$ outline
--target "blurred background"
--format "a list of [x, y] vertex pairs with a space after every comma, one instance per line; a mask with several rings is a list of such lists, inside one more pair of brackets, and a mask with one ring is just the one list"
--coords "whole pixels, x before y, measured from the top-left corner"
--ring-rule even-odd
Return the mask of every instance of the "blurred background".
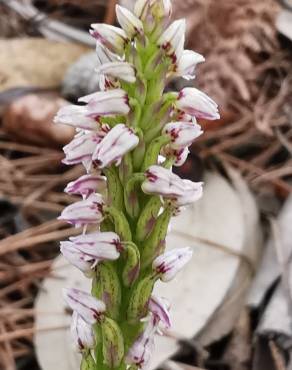
[[[205, 55], [206, 62], [197, 67], [197, 78], [193, 81], [174, 81], [170, 87], [178, 89], [194, 85], [207, 93], [220, 105], [221, 119], [214, 122], [200, 122], [206, 132], [193, 145], [190, 158], [178, 172], [181, 176], [195, 180], [204, 179], [207, 189], [200, 213], [190, 210], [185, 223], [190, 230], [200, 216], [201, 229], [184, 236], [183, 220], [176, 221], [172, 237], [191, 238], [198, 249], [198, 258], [193, 262], [192, 271], [182, 278], [178, 289], [189, 293], [174, 315], [177, 319], [174, 330], [167, 336], [154, 365], [164, 369], [259, 370], [292, 370], [292, 279], [291, 275], [292, 231], [292, 53], [292, 0], [173, 0], [173, 18], [185, 17], [187, 21], [187, 47]], [[0, 0], [0, 370], [32, 370], [75, 369], [65, 352], [67, 323], [57, 319], [62, 313], [48, 291], [62, 287], [68, 277], [59, 267], [57, 242], [73, 234], [74, 230], [56, 219], [62, 208], [76, 199], [62, 192], [66, 184], [83, 173], [82, 167], [64, 167], [61, 163], [63, 146], [75, 135], [71, 127], [52, 124], [52, 120], [59, 107], [97, 89], [98, 80], [94, 73], [95, 63], [94, 41], [88, 34], [89, 24], [100, 22], [116, 24], [115, 11], [116, 0]], [[131, 8], [135, 0], [122, 0], [121, 4]], [[175, 300], [177, 292], [171, 291], [170, 295]], [[186, 332], [180, 318], [188, 328]]]

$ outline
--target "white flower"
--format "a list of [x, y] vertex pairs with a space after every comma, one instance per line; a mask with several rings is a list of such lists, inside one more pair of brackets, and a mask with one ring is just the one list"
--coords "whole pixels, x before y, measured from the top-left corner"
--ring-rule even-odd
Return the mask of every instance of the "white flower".
[[183, 148], [179, 149], [174, 149], [172, 148], [168, 145], [167, 145], [163, 148], [162, 152], [163, 156], [164, 156], [167, 158], [171, 158], [174, 160], [173, 165], [177, 167], [179, 167], [183, 165], [186, 161], [189, 154], [189, 150], [188, 147]]
[[110, 62], [102, 65], [96, 69], [96, 72], [100, 75], [104, 75], [107, 77], [111, 77], [117, 79], [122, 80], [126, 82], [133, 83], [136, 81], [135, 70], [133, 65], [129, 63], [125, 62]]
[[99, 321], [102, 314], [105, 312], [106, 308], [105, 303], [97, 299], [89, 294], [83, 291], [76, 289], [70, 288], [72, 289], [63, 289], [64, 298], [66, 302], [72, 310], [77, 312], [88, 324], [92, 325]]
[[220, 118], [218, 110], [218, 105], [209, 97], [201, 91], [195, 88], [183, 88], [178, 95], [178, 99], [175, 103], [176, 108], [180, 110], [197, 118], [201, 118], [209, 120], [215, 120]]
[[106, 130], [102, 130], [95, 132], [81, 131], [76, 135], [72, 141], [63, 148], [65, 154], [65, 158], [61, 161], [68, 165], [72, 165], [80, 163], [84, 163], [83, 164], [88, 172], [92, 162], [92, 155], [97, 145], [102, 139], [105, 136]]
[[82, 102], [87, 103], [86, 107], [86, 111], [88, 116], [108, 115], [121, 115], [128, 114], [130, 109], [128, 101], [128, 95], [124, 90], [120, 89], [112, 89], [114, 90], [96, 92], [80, 98], [78, 101]]
[[196, 78], [195, 77], [195, 70], [198, 63], [201, 63], [205, 61], [205, 59], [202, 55], [191, 50], [184, 50], [182, 55], [178, 62], [176, 71], [175, 75], [177, 76], [181, 76], [186, 79], [188, 80]]
[[178, 121], [180, 122], [171, 122], [166, 124], [163, 128], [162, 133], [167, 136], [171, 139], [170, 147], [174, 149], [179, 149], [191, 145], [194, 140], [200, 136], [203, 132], [200, 125], [194, 123], [188, 122], [184, 122]]
[[121, 58], [117, 55], [112, 52], [99, 42], [97, 42], [96, 45], [96, 52], [97, 56], [98, 66], [102, 65], [105, 63], [113, 62], [117, 62], [121, 60]]
[[121, 29], [117, 27], [111, 25], [105, 24], [92, 24], [91, 27], [90, 34], [99, 42], [111, 51], [118, 54], [122, 56], [124, 53], [124, 48], [128, 40], [126, 33]]
[[193, 251], [188, 247], [185, 248], [175, 249], [168, 251], [161, 255], [156, 258], [153, 262], [152, 267], [154, 271], [158, 274], [160, 278], [163, 282], [167, 282], [173, 279], [176, 275], [185, 265], [185, 264], [189, 262], [192, 257]]
[[134, 10], [134, 14], [139, 18], [143, 20], [145, 20], [145, 19], [147, 16], [150, 4], [150, 0], [137, 0], [135, 3]]
[[83, 226], [89, 224], [99, 224], [103, 219], [103, 214], [102, 210], [104, 202], [101, 195], [97, 194], [92, 194], [86, 199], [72, 204], [66, 207], [62, 212], [58, 219], [67, 221], [67, 222], [76, 226]]
[[167, 328], [167, 329], [171, 327], [171, 322], [169, 314], [169, 310], [170, 306], [168, 301], [164, 298], [155, 296], [156, 295], [152, 295], [149, 301], [149, 309], [152, 314], [156, 317], [158, 321], [162, 323], [165, 328]]
[[112, 261], [118, 259], [120, 255], [121, 246], [119, 237], [116, 233], [110, 232], [96, 232], [75, 237], [71, 237], [69, 241], [64, 241], [60, 243], [60, 248], [61, 252], [68, 261], [83, 272], [88, 276], [91, 276], [92, 269], [94, 268], [99, 261], [108, 260]]
[[78, 351], [82, 352], [95, 347], [95, 338], [93, 330], [91, 325], [90, 325], [75, 311], [73, 311], [71, 326], [71, 333], [74, 345]]
[[186, 24], [184, 18], [173, 22], [164, 32], [161, 36], [158, 41], [158, 45], [166, 52], [166, 55], [170, 57], [172, 61], [172, 64], [176, 65], [182, 56], [184, 48], [185, 36]]
[[83, 129], [88, 130], [94, 130], [98, 129], [99, 125], [98, 121], [93, 117], [86, 117], [86, 107], [77, 105], [67, 105], [60, 108], [58, 112], [54, 119], [54, 123], [61, 124], [69, 125], [74, 127]]
[[123, 7], [119, 5], [116, 5], [116, 11], [117, 19], [122, 28], [126, 33], [131, 40], [134, 37], [138, 34], [142, 34], [143, 32], [143, 25], [140, 19], [136, 17], [133, 13], [126, 8]]
[[138, 337], [130, 348], [126, 356], [126, 363], [136, 365], [138, 368], [143, 369], [148, 365], [152, 355], [154, 347], [154, 336], [157, 330], [157, 326], [158, 322], [154, 316], [151, 316], [144, 330]]
[[142, 190], [147, 194], [153, 194], [162, 196], [162, 197], [170, 200], [177, 207], [185, 206], [192, 203], [201, 198], [202, 194], [202, 182], [198, 182], [196, 183], [189, 180], [183, 179], [173, 173], [169, 170], [157, 165], [153, 165], [147, 170], [145, 174], [146, 178], [142, 185]]
[[152, 12], [153, 15], [159, 19], [162, 18], [170, 18], [172, 12], [172, 8], [171, 1], [169, 0], [150, 0], [150, 8]]
[[76, 180], [69, 183], [68, 184], [64, 190], [66, 193], [71, 194], [78, 194], [82, 195], [85, 199], [93, 193], [97, 192], [99, 193], [105, 190], [106, 188], [106, 179], [104, 176], [98, 175], [87, 174], [80, 177]]
[[110, 131], [104, 138], [97, 146], [92, 158], [95, 163], [99, 168], [103, 168], [110, 165], [114, 163], [119, 166], [123, 156], [137, 146], [139, 142], [139, 138], [134, 133], [131, 129], [123, 124], [119, 124], [114, 126]]

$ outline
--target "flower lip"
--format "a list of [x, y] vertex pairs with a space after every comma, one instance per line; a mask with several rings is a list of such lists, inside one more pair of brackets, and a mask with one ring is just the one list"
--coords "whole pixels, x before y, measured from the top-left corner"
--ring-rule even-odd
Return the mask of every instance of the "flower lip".
[[71, 333], [73, 341], [77, 349], [81, 352], [85, 350], [91, 349], [94, 348], [95, 344], [95, 337], [93, 331], [92, 326], [87, 323], [76, 311], [73, 311], [71, 326]]

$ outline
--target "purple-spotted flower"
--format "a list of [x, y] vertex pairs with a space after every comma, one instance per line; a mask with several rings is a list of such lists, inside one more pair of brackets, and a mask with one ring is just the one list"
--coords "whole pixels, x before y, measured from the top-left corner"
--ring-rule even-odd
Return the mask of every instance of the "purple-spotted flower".
[[171, 122], [165, 125], [162, 131], [163, 134], [167, 136], [171, 139], [170, 147], [174, 149], [179, 149], [191, 145], [194, 140], [200, 136], [203, 132], [200, 125], [194, 123], [188, 122], [184, 122], [178, 121], [180, 122]]
[[182, 166], [186, 161], [189, 153], [189, 151], [188, 147], [186, 147], [178, 149], [173, 149], [171, 146], [167, 145], [162, 149], [162, 155], [167, 158], [173, 160], [173, 166], [178, 167]]
[[63, 149], [64, 150], [65, 158], [61, 161], [68, 165], [72, 165], [76, 164], [83, 163], [83, 164], [87, 171], [89, 171], [92, 161], [92, 155], [95, 149], [97, 144], [102, 140], [106, 133], [106, 130], [101, 130], [97, 132], [89, 132], [83, 130], [78, 133], [70, 143], [66, 145]]
[[103, 213], [102, 211], [104, 203], [101, 194], [91, 194], [87, 199], [74, 203], [66, 207], [62, 212], [58, 219], [67, 221], [69, 223], [74, 225], [78, 227], [83, 226], [89, 224], [100, 224], [103, 219]]
[[157, 273], [162, 281], [165, 282], [171, 281], [184, 266], [189, 262], [192, 257], [193, 251], [188, 247], [185, 248], [175, 249], [168, 251], [161, 255], [156, 258], [153, 262], [152, 267], [156, 274]]
[[139, 142], [139, 138], [134, 133], [132, 129], [123, 124], [117, 124], [110, 131], [98, 145], [97, 145], [92, 158], [94, 162], [99, 168], [103, 168], [112, 164], [119, 165], [121, 161], [123, 156], [137, 146]]
[[75, 348], [80, 352], [86, 351], [94, 348], [96, 343], [94, 333], [91, 325], [90, 325], [75, 311], [73, 311], [71, 326], [71, 334]]
[[101, 115], [123, 115], [128, 114], [130, 110], [127, 93], [121, 89], [114, 89], [112, 90], [96, 92], [80, 98], [78, 101], [82, 102], [87, 103], [86, 108], [86, 112], [87, 116], [91, 117], [95, 117]]
[[76, 180], [69, 183], [68, 184], [64, 190], [66, 193], [71, 194], [77, 194], [81, 195], [84, 199], [88, 198], [90, 195], [96, 192], [99, 193], [105, 190], [106, 188], [106, 177], [99, 175], [87, 174], [80, 177]]
[[78, 268], [88, 276], [92, 276], [92, 271], [99, 261], [109, 260], [113, 261], [119, 259], [121, 248], [120, 237], [115, 232], [96, 232], [75, 237], [71, 237], [69, 241], [64, 241], [60, 243], [60, 249], [65, 258], [73, 265]]
[[103, 75], [110, 81], [111, 78], [124, 81], [129, 83], [133, 83], [136, 81], [135, 70], [133, 65], [129, 63], [125, 62], [108, 62], [110, 63], [105, 63], [96, 69], [96, 71], [99, 75]]
[[124, 48], [128, 40], [127, 34], [121, 29], [112, 25], [102, 24], [92, 24], [91, 27], [90, 34], [99, 42], [107, 48], [112, 52], [117, 54], [123, 56], [124, 52]]
[[156, 332], [158, 328], [158, 322], [156, 318], [152, 314], [147, 322], [146, 327], [142, 333], [138, 337], [129, 350], [126, 356], [126, 364], [134, 365], [141, 369], [145, 368], [148, 365], [151, 358], [154, 347], [154, 337]]
[[170, 306], [168, 301], [164, 298], [155, 296], [156, 295], [152, 295], [149, 301], [149, 309], [153, 316], [168, 330], [171, 326], [171, 322], [170, 318], [169, 311]]
[[87, 111], [85, 106], [73, 105], [67, 105], [62, 107], [61, 107], [54, 119], [54, 123], [61, 124], [69, 125], [78, 128], [86, 130], [97, 130], [99, 126], [98, 120], [93, 117], [87, 117]]
[[176, 207], [185, 206], [192, 203], [201, 198], [202, 194], [202, 182], [198, 182], [196, 183], [186, 179], [182, 179], [171, 171], [162, 167], [157, 165], [153, 165], [147, 170], [145, 174], [146, 178], [142, 185], [142, 190], [147, 194], [153, 194], [162, 196], [163, 198], [171, 200]]
[[85, 322], [91, 325], [95, 324], [95, 323], [100, 321], [102, 315], [106, 309], [105, 303], [97, 299], [91, 295], [83, 291], [77, 289], [71, 288], [72, 289], [65, 288], [67, 289], [63, 289], [63, 295], [66, 302], [72, 310], [82, 317]]
[[175, 76], [181, 76], [186, 79], [190, 80], [195, 78], [195, 71], [197, 64], [201, 63], [205, 61], [205, 59], [202, 55], [191, 50], [184, 50], [182, 55], [178, 62], [176, 70]]
[[161, 36], [158, 41], [158, 45], [164, 50], [166, 54], [171, 60], [173, 65], [177, 65], [178, 61], [179, 61], [183, 54], [184, 45], [185, 41], [185, 35], [186, 23], [184, 19], [182, 19], [173, 22], [164, 32]]
[[117, 19], [122, 28], [130, 39], [131, 39], [137, 35], [143, 33], [143, 24], [140, 19], [136, 17], [133, 13], [126, 8], [123, 7], [119, 5], [116, 5], [116, 13]]
[[175, 107], [180, 110], [197, 118], [201, 118], [209, 120], [215, 120], [220, 118], [218, 110], [218, 105], [209, 97], [201, 91], [195, 88], [188, 87], [181, 90], [175, 103]]

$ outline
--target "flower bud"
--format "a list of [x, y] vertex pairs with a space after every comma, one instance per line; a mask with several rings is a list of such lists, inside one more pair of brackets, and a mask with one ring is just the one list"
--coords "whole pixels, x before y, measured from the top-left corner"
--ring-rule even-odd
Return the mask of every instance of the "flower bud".
[[142, 190], [147, 194], [151, 194], [160, 195], [164, 198], [169, 199], [173, 204], [173, 205], [178, 207], [187, 205], [192, 203], [196, 201], [201, 198], [202, 194], [202, 182], [198, 182], [196, 183], [189, 180], [182, 179], [178, 176], [173, 173], [169, 170], [162, 167], [154, 165], [149, 168], [145, 173], [146, 179], [142, 185]]
[[184, 248], [170, 250], [159, 256], [153, 261], [152, 268], [157, 274], [163, 282], [167, 282], [173, 279], [176, 275], [185, 265], [185, 264], [189, 262], [192, 257], [193, 251], [188, 247]]
[[136, 81], [135, 70], [133, 65], [129, 63], [123, 62], [112, 62], [110, 63], [106, 63], [97, 68], [96, 71], [99, 75], [105, 75], [106, 77], [110, 77], [112, 78], [121, 80], [129, 83], [133, 83]]
[[87, 323], [76, 311], [73, 311], [73, 313], [71, 325], [71, 333], [74, 345], [77, 349], [78, 351], [82, 352], [95, 347], [95, 337], [93, 331], [92, 326]]
[[134, 288], [131, 295], [129, 302], [127, 313], [127, 317], [130, 322], [138, 322], [141, 318], [145, 317], [147, 313], [149, 300], [152, 292], [155, 281], [155, 277], [154, 279], [153, 276], [148, 276], [138, 282], [138, 283]]
[[135, 3], [134, 10], [134, 14], [139, 18], [143, 20], [147, 17], [148, 9], [149, 11], [150, 0], [137, 0]]
[[115, 368], [119, 366], [124, 356], [124, 339], [120, 328], [116, 322], [111, 319], [106, 317], [101, 324], [102, 334], [102, 350], [103, 354], [104, 362], [109, 368]]
[[165, 298], [159, 297], [152, 295], [149, 301], [149, 309], [150, 311], [158, 321], [162, 323], [165, 328], [168, 329], [171, 327], [171, 322], [169, 314], [169, 303]]
[[172, 215], [172, 211], [170, 208], [166, 208], [157, 219], [154, 226], [153, 230], [148, 238], [143, 244], [143, 247], [141, 253], [141, 264], [142, 268], [148, 267], [158, 255], [164, 252], [165, 246], [165, 240], [168, 229], [169, 222]]
[[116, 124], [104, 138], [97, 146], [92, 158], [95, 163], [99, 168], [103, 168], [108, 166], [112, 164], [119, 165], [121, 162], [123, 155], [124, 155], [138, 145], [140, 139], [134, 133], [131, 129], [123, 124]]
[[143, 32], [143, 25], [140, 19], [136, 17], [133, 13], [126, 8], [123, 7], [119, 5], [116, 5], [116, 13], [117, 19], [122, 28], [130, 39], [134, 38], [136, 35], [144, 33]]
[[107, 315], [114, 319], [118, 317], [120, 311], [121, 295], [121, 288], [119, 278], [116, 271], [114, 266], [109, 263], [103, 263], [98, 266], [95, 278], [93, 282], [93, 289], [92, 291], [95, 296], [103, 301], [106, 305], [107, 311]]
[[136, 237], [138, 241], [142, 241], [146, 239], [149, 235], [153, 229], [155, 225], [158, 213], [162, 206], [162, 205], [161, 201], [159, 197], [151, 197], [145, 206], [142, 210], [139, 217], [136, 228]]
[[83, 291], [71, 288], [73, 289], [63, 289], [64, 298], [66, 302], [72, 310], [77, 312], [87, 323], [92, 325], [100, 321], [102, 314], [105, 312], [106, 308], [105, 304], [101, 301], [95, 298], [89, 294]]
[[184, 50], [182, 55], [178, 62], [176, 71], [175, 75], [177, 76], [181, 76], [186, 79], [190, 80], [195, 78], [195, 71], [197, 64], [201, 63], [205, 61], [205, 59], [202, 55], [191, 50]]
[[175, 104], [176, 108], [186, 113], [196, 117], [196, 118], [200, 118], [210, 120], [215, 120], [220, 118], [217, 104], [210, 98], [205, 94], [199, 90], [195, 88], [183, 88], [178, 95], [177, 101]]
[[67, 105], [60, 108], [56, 115], [54, 119], [54, 123], [67, 125], [86, 130], [96, 130], [100, 127], [97, 121], [94, 117], [87, 117], [86, 114], [87, 114], [86, 107], [77, 105]]
[[124, 115], [129, 113], [130, 109], [128, 102], [128, 95], [124, 90], [120, 89], [112, 89], [114, 90], [102, 91], [96, 92], [80, 98], [77, 100], [81, 102], [87, 103], [86, 108], [86, 113], [88, 116], [109, 115]]
[[130, 287], [136, 280], [139, 274], [140, 268], [140, 253], [138, 247], [133, 243], [127, 245], [125, 249], [126, 256], [126, 260], [122, 274], [123, 282], [126, 287]]
[[164, 32], [161, 36], [158, 41], [158, 45], [163, 49], [168, 57], [170, 57], [172, 64], [176, 65], [180, 59], [183, 53], [185, 38], [186, 23], [184, 19], [182, 19], [173, 22]]
[[130, 348], [126, 356], [126, 362], [131, 365], [134, 365], [141, 369], [145, 368], [148, 365], [154, 350], [154, 336], [156, 332], [157, 328], [157, 323], [154, 317], [152, 315], [144, 330], [138, 337]]
[[171, 142], [170, 142], [169, 146], [174, 149], [179, 149], [183, 147], [190, 146], [194, 140], [200, 136], [203, 132], [200, 125], [195, 123], [185, 122], [178, 121], [180, 122], [171, 122], [165, 125], [162, 132], [165, 135], [170, 138]]
[[94, 38], [111, 51], [119, 55], [123, 56], [124, 52], [124, 48], [128, 40], [126, 33], [121, 29], [117, 27], [111, 25], [103, 24], [92, 24], [91, 27], [90, 33]]
[[80, 201], [72, 204], [66, 207], [62, 212], [58, 219], [67, 221], [69, 223], [74, 225], [78, 227], [83, 226], [89, 224], [99, 224], [103, 219], [103, 214], [102, 210], [104, 202], [101, 195], [97, 194], [93, 194], [85, 200]]
[[71, 194], [77, 194], [81, 195], [84, 199], [88, 198], [90, 195], [96, 192], [100, 193], [106, 189], [106, 179], [104, 176], [87, 174], [80, 177], [76, 180], [69, 183], [68, 184], [64, 190], [66, 193]]
[[166, 18], [170, 18], [172, 12], [172, 8], [171, 1], [169, 0], [150, 0], [150, 7], [151, 11], [155, 18], [159, 19]]

